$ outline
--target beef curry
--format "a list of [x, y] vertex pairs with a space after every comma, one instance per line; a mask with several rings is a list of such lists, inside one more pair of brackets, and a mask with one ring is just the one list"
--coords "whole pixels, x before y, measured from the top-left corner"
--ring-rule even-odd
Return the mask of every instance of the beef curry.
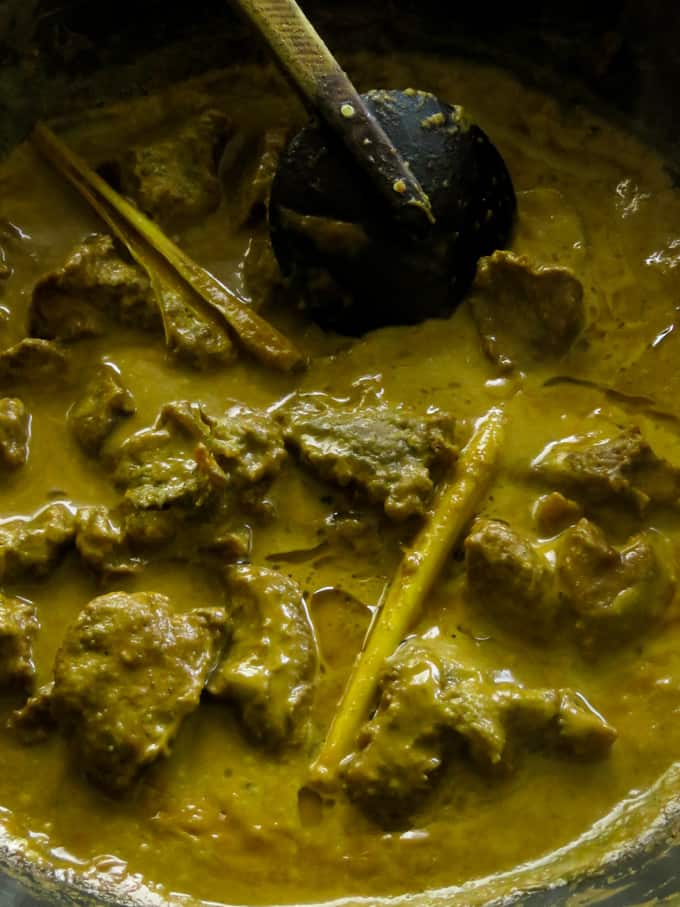
[[[244, 66], [55, 124], [54, 129], [199, 263], [244, 297], [304, 353], [307, 368], [277, 372], [241, 351], [223, 323], [200, 316], [157, 285], [28, 142], [0, 168], [0, 514], [0, 761], [0, 812], [7, 845], [66, 877], [123, 895], [247, 904], [296, 903], [451, 888], [482, 878], [598, 854], [592, 838], [621, 844], [641, 834], [659, 802], [659, 782], [680, 755], [679, 559], [680, 431], [676, 360], [680, 241], [680, 197], [661, 158], [617, 127], [478, 64], [404, 55], [395, 59], [356, 55], [343, 61], [359, 85], [423, 86], [464, 106], [496, 142], [512, 173], [519, 211], [510, 247], [482, 259], [464, 304], [449, 318], [375, 330], [356, 340], [323, 331], [300, 310], [281, 278], [268, 239], [266, 212], [275, 161], [304, 114], [279, 77], [269, 68]], [[381, 668], [374, 701], [330, 790], [310, 784], [310, 771], [369, 626], [408, 545], [430, 518], [436, 490], [457, 468], [478, 419], [496, 408], [504, 411], [505, 435], [491, 485], [440, 572], [416, 624]]]

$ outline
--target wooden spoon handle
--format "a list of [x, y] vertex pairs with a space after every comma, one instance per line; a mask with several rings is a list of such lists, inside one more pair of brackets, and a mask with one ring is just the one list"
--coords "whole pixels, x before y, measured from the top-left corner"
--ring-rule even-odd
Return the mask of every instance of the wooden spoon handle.
[[395, 218], [408, 229], [417, 234], [425, 233], [434, 221], [430, 201], [420, 184], [383, 129], [366, 105], [317, 32], [294, 0], [231, 0], [265, 40], [285, 73], [308, 105], [319, 114], [370, 178], [376, 189], [386, 201]]

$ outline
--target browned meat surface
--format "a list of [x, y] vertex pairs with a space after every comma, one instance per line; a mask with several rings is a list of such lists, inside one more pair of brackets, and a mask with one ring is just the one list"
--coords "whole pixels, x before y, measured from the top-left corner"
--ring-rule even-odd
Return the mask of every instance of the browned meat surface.
[[563, 356], [584, 327], [583, 287], [572, 271], [567, 267], [538, 265], [525, 256], [519, 256], [512, 252], [500, 250], [478, 261], [477, 274], [469, 298], [472, 311], [480, 333], [484, 350], [491, 359], [504, 369], [524, 368], [533, 362]]
[[188, 304], [184, 294], [178, 293], [171, 279], [151, 281], [147, 273], [118, 248], [111, 236], [94, 234], [74, 249], [61, 268], [43, 277], [34, 287], [29, 318], [31, 333], [36, 337], [72, 341], [105, 333], [111, 318], [125, 325], [145, 330], [164, 331], [167, 346], [174, 354], [197, 367], [215, 366], [231, 361], [236, 355], [226, 326], [220, 316], [211, 317], [203, 311]]
[[661, 533], [649, 530], [635, 535], [620, 549], [611, 545], [600, 527], [585, 518], [565, 530], [542, 550], [533, 542], [499, 521], [482, 519], [476, 522], [465, 542], [467, 587], [474, 604], [523, 636], [547, 639], [557, 635], [574, 634], [580, 645], [594, 653], [603, 653], [638, 638], [656, 625], [670, 603], [675, 586], [674, 557], [667, 540]]
[[134, 399], [130, 391], [125, 388], [116, 369], [107, 364], [101, 364], [84, 387], [82, 395], [69, 410], [68, 421], [71, 430], [85, 452], [92, 455], [98, 455], [102, 446], [121, 420], [135, 412]]
[[553, 625], [559, 606], [559, 601], [555, 587], [554, 571], [549, 562], [529, 541], [500, 520], [478, 519], [465, 540], [465, 559], [467, 584], [474, 598], [483, 604], [483, 608], [505, 623], [519, 627], [529, 635], [542, 635]]
[[4, 387], [13, 387], [20, 384], [32, 386], [53, 386], [55, 382], [65, 379], [68, 374], [68, 357], [59, 345], [47, 340], [32, 338], [25, 338], [13, 346], [0, 352], [0, 384]]
[[123, 192], [136, 200], [140, 208], [168, 229], [176, 229], [215, 210], [220, 204], [220, 187], [217, 175], [217, 163], [220, 149], [229, 131], [229, 121], [220, 111], [207, 110], [182, 126], [173, 133], [151, 143], [130, 148], [120, 162], [120, 181]]
[[249, 736], [270, 746], [300, 741], [304, 733], [317, 666], [317, 652], [314, 636], [300, 588], [294, 581], [273, 570], [247, 565], [237, 565], [228, 569], [226, 576], [231, 599], [232, 639], [223, 659], [210, 679], [207, 688], [212, 695], [235, 702]]
[[14, 711], [7, 722], [8, 728], [12, 730], [25, 745], [34, 745], [44, 742], [55, 727], [55, 722], [52, 712], [52, 697], [53, 683], [51, 682], [38, 689], [36, 693], [28, 699], [20, 709]]
[[6, 580], [13, 579], [25, 574], [33, 576], [44, 576], [54, 568], [75, 538], [75, 517], [72, 511], [63, 504], [57, 503], [44, 508], [30, 519], [16, 518], [0, 525], [0, 579]]
[[590, 521], [583, 519], [565, 532], [559, 542], [557, 567], [563, 597], [574, 620], [576, 630], [583, 644], [597, 652], [608, 649], [614, 644], [635, 639], [658, 621], [672, 598], [675, 582], [672, 555], [665, 540], [658, 532], [646, 531], [631, 538], [620, 551], [608, 543], [602, 530]]
[[115, 476], [117, 484], [124, 489], [127, 502], [137, 509], [163, 509], [176, 504], [198, 508], [209, 502], [212, 496], [237, 492], [269, 481], [277, 474], [286, 455], [280, 430], [276, 423], [264, 413], [239, 406], [232, 407], [221, 417], [212, 417], [198, 404], [185, 400], [163, 406], [153, 426], [128, 438], [120, 448]]
[[349, 795], [372, 814], [388, 822], [415, 810], [439, 773], [452, 759], [466, 759], [481, 769], [510, 768], [520, 749], [549, 747], [581, 758], [603, 758], [616, 738], [616, 732], [580, 695], [568, 690], [527, 689], [516, 683], [499, 680], [495, 674], [467, 667], [458, 660], [455, 645], [447, 641], [413, 638], [402, 645], [387, 663], [381, 682], [379, 707], [362, 730], [356, 752], [344, 763], [344, 779]]
[[201, 693], [223, 643], [226, 617], [220, 609], [201, 609], [182, 614], [172, 613], [167, 597], [151, 593], [128, 594], [116, 592], [91, 600], [68, 630], [55, 659], [51, 712], [70, 740], [81, 768], [95, 783], [112, 792], [127, 788], [142, 770], [160, 757], [166, 756], [184, 718], [198, 706]]
[[108, 316], [128, 325], [144, 329], [161, 330], [160, 314], [147, 275], [134, 263], [121, 254], [110, 235], [94, 234], [75, 247], [61, 268], [42, 277], [34, 288], [30, 312], [30, 332], [33, 336], [54, 340], [70, 341], [99, 334], [105, 330]]
[[386, 514], [393, 519], [400, 520], [424, 514], [434, 487], [433, 472], [437, 467], [445, 467], [455, 460], [458, 451], [454, 443], [454, 421], [445, 414], [415, 416], [404, 410], [385, 407], [362, 407], [356, 410], [330, 404], [324, 405], [302, 401], [292, 406], [283, 416], [285, 439], [305, 463], [323, 478], [341, 486], [350, 486], [364, 493], [371, 501], [383, 505]]
[[36, 610], [33, 604], [25, 600], [9, 597], [0, 592], [0, 690], [20, 690], [26, 692], [31, 690], [34, 682], [35, 670], [33, 659], [33, 642], [38, 632], [39, 624]]
[[602, 503], [621, 502], [638, 510], [644, 509], [649, 503], [662, 504], [675, 504], [680, 496], [680, 469], [656, 455], [637, 427], [631, 427], [612, 437], [604, 438], [585, 436], [575, 439], [570, 438], [550, 445], [532, 464], [533, 471], [543, 479], [566, 490], [586, 503]]
[[96, 572], [105, 575], [134, 573], [144, 565], [144, 561], [131, 553], [125, 528], [119, 515], [100, 505], [80, 508], [76, 518], [75, 546], [82, 560]]
[[12, 469], [25, 464], [28, 458], [29, 450], [30, 428], [31, 417], [22, 401], [17, 398], [5, 397], [0, 399], [0, 464]]
[[241, 486], [269, 479], [277, 474], [286, 456], [281, 430], [267, 413], [239, 405], [231, 406], [222, 417], [213, 417], [195, 403], [181, 401], [163, 406], [159, 419], [161, 423], [177, 427], [202, 445], [224, 475], [224, 481], [231, 485]]

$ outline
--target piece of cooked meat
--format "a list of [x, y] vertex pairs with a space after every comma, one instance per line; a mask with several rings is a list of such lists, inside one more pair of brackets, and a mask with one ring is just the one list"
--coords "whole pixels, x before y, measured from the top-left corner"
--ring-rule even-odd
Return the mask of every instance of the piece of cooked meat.
[[350, 797], [380, 822], [391, 823], [416, 810], [446, 762], [463, 757], [482, 770], [512, 766], [519, 749], [552, 747], [566, 754], [583, 758], [601, 758], [607, 754], [617, 734], [581, 695], [568, 690], [527, 689], [517, 683], [503, 680], [494, 672], [481, 671], [460, 663], [455, 645], [449, 641], [415, 638], [407, 640], [387, 662], [380, 684], [380, 699], [377, 709], [360, 733], [357, 750], [343, 762], [343, 779]]
[[604, 438], [587, 435], [551, 443], [532, 463], [532, 471], [542, 479], [566, 490], [585, 504], [596, 504], [621, 502], [641, 512], [648, 504], [676, 504], [680, 496], [680, 469], [656, 455], [637, 427], [630, 427], [611, 437]]
[[501, 520], [477, 519], [464, 543], [465, 553], [466, 581], [472, 595], [482, 608], [504, 623], [515, 627], [523, 633], [541, 636], [553, 625], [559, 609], [559, 601], [555, 587], [554, 571], [548, 559], [541, 555], [533, 544]]
[[42, 277], [34, 287], [29, 315], [29, 328], [32, 336], [52, 340], [72, 341], [101, 334], [106, 328], [106, 315], [124, 324], [143, 329], [161, 331], [160, 313], [147, 275], [140, 267], [120, 254], [112, 237], [105, 234], [93, 234], [72, 250], [62, 267]]
[[668, 607], [675, 587], [675, 571], [667, 540], [658, 532], [647, 531], [634, 536], [620, 550], [609, 544], [602, 529], [587, 519], [582, 519], [558, 535], [543, 552], [539, 546], [498, 520], [479, 519], [465, 541], [467, 588], [474, 604], [522, 636], [542, 639], [557, 633], [566, 638], [574, 632], [580, 645], [594, 654], [609, 651], [612, 647], [626, 644], [654, 626]]
[[157, 422], [153, 427], [137, 432], [123, 442], [117, 454], [114, 481], [124, 493], [125, 502], [134, 510], [162, 510], [172, 507], [183, 507], [193, 510], [199, 509], [208, 502], [213, 491], [210, 475], [196, 458], [192, 445], [186, 444], [186, 438], [178, 435]]
[[188, 304], [186, 294], [179, 292], [171, 281], [154, 281], [157, 301], [161, 311], [167, 347], [173, 354], [195, 368], [202, 369], [223, 366], [235, 359], [236, 351], [225, 322], [218, 313], [210, 313], [200, 306]]
[[672, 599], [675, 583], [672, 556], [660, 533], [648, 531], [635, 535], [620, 551], [609, 544], [602, 530], [588, 519], [581, 519], [575, 526], [565, 531], [559, 539], [557, 553], [557, 570], [563, 600], [573, 617], [575, 628], [583, 646], [596, 652], [636, 638], [657, 622]]
[[236, 565], [226, 570], [227, 586], [231, 596], [232, 641], [207, 685], [207, 690], [214, 696], [235, 702], [249, 736], [274, 748], [284, 743], [298, 742], [302, 736], [309, 711], [317, 666], [317, 650], [314, 635], [300, 588], [294, 581], [276, 571], [250, 565]]
[[16, 518], [0, 525], [0, 580], [14, 579], [25, 574], [33, 576], [44, 576], [54, 568], [68, 549], [73, 543], [75, 536], [75, 515], [65, 504], [55, 503], [44, 508], [30, 519]]
[[200, 404], [187, 401], [164, 404], [153, 427], [137, 433], [123, 443], [118, 453], [115, 481], [124, 490], [126, 501], [137, 510], [157, 510], [179, 505], [194, 509], [204, 507], [216, 496], [231, 494], [241, 495], [254, 488], [261, 489], [277, 475], [286, 456], [281, 429], [268, 415], [242, 406], [233, 406], [221, 417], [210, 416]]
[[125, 153], [119, 163], [119, 177], [123, 193], [135, 199], [141, 209], [168, 229], [177, 229], [214, 211], [219, 205], [221, 196], [217, 170], [218, 152], [230, 130], [229, 119], [217, 110], [206, 110], [170, 134], [149, 144], [134, 146]]
[[31, 417], [20, 398], [4, 397], [0, 399], [0, 464], [8, 468], [13, 469], [25, 464], [28, 458], [29, 450], [30, 428]]
[[523, 368], [535, 362], [564, 355], [584, 327], [585, 320], [582, 284], [568, 267], [538, 265], [528, 258], [509, 251], [497, 250], [492, 255], [479, 259], [476, 277], [469, 296], [471, 310], [481, 336], [483, 348], [487, 355], [503, 369]]
[[111, 236], [94, 234], [73, 250], [62, 267], [44, 276], [34, 287], [29, 318], [30, 332], [34, 337], [72, 341], [104, 333], [111, 318], [127, 326], [164, 333], [167, 345], [171, 352], [196, 367], [224, 364], [233, 359], [235, 352], [226, 326], [219, 316], [210, 317], [202, 311], [187, 304], [184, 295], [177, 292], [171, 280], [151, 279], [142, 268], [120, 251]]
[[85, 386], [82, 395], [69, 410], [67, 418], [70, 429], [85, 452], [96, 456], [104, 443], [122, 419], [135, 413], [134, 399], [130, 391], [123, 385], [117, 370], [110, 365], [102, 364], [96, 370]]
[[75, 547], [82, 560], [96, 572], [107, 576], [115, 574], [127, 574], [136, 572], [145, 564], [142, 559], [131, 552], [125, 526], [119, 515], [112, 512], [106, 507], [99, 505], [79, 508], [76, 519]]
[[35, 672], [32, 649], [34, 640], [39, 629], [39, 624], [36, 610], [33, 604], [24, 600], [10, 597], [0, 593], [0, 690], [19, 690], [29, 693], [33, 687]]
[[209, 414], [197, 403], [186, 401], [179, 401], [162, 406], [158, 421], [159, 425], [175, 426], [202, 444], [213, 458], [229, 484], [236, 485], [254, 484], [277, 475], [286, 456], [281, 429], [268, 414], [238, 404], [230, 407], [223, 416], [216, 417]]
[[383, 505], [386, 514], [395, 521], [425, 514], [434, 486], [433, 469], [447, 466], [456, 460], [458, 451], [454, 441], [454, 420], [443, 414], [415, 416], [402, 409], [379, 406], [351, 409], [338, 405], [303, 402], [290, 406], [282, 415], [285, 439], [306, 464], [323, 478], [341, 486], [350, 486], [360, 490], [372, 501]]
[[227, 617], [221, 609], [199, 609], [186, 613], [172, 613], [167, 597], [157, 594], [116, 592], [93, 599], [69, 628], [55, 659], [51, 712], [60, 727], [68, 736], [80, 765], [91, 780], [110, 792], [125, 790], [139, 775], [142, 770], [160, 757], [166, 756], [184, 718], [198, 706], [203, 687], [217, 660], [224, 638]]
[[20, 709], [14, 711], [7, 722], [7, 727], [14, 731], [24, 745], [34, 745], [44, 742], [56, 727], [56, 723], [52, 714], [52, 700], [53, 682], [41, 686], [34, 695], [30, 697]]
[[68, 374], [68, 357], [59, 345], [48, 340], [32, 338], [24, 338], [15, 345], [0, 352], [0, 383], [3, 387], [28, 386], [34, 387], [48, 384], [51, 388], [56, 381], [65, 379]]

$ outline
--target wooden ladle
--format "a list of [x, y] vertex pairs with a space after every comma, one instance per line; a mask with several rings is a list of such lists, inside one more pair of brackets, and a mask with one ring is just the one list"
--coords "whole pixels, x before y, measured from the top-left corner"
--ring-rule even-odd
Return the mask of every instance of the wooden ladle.
[[281, 67], [315, 117], [292, 140], [283, 155], [273, 182], [269, 214], [272, 244], [282, 271], [298, 294], [301, 304], [321, 326], [354, 335], [385, 324], [415, 323], [428, 317], [448, 315], [463, 297], [473, 279], [478, 258], [506, 243], [515, 214], [515, 197], [510, 175], [500, 154], [482, 130], [467, 118], [462, 108], [448, 104], [429, 92], [408, 89], [371, 91], [360, 95], [294, 0], [232, 0], [264, 39]]

